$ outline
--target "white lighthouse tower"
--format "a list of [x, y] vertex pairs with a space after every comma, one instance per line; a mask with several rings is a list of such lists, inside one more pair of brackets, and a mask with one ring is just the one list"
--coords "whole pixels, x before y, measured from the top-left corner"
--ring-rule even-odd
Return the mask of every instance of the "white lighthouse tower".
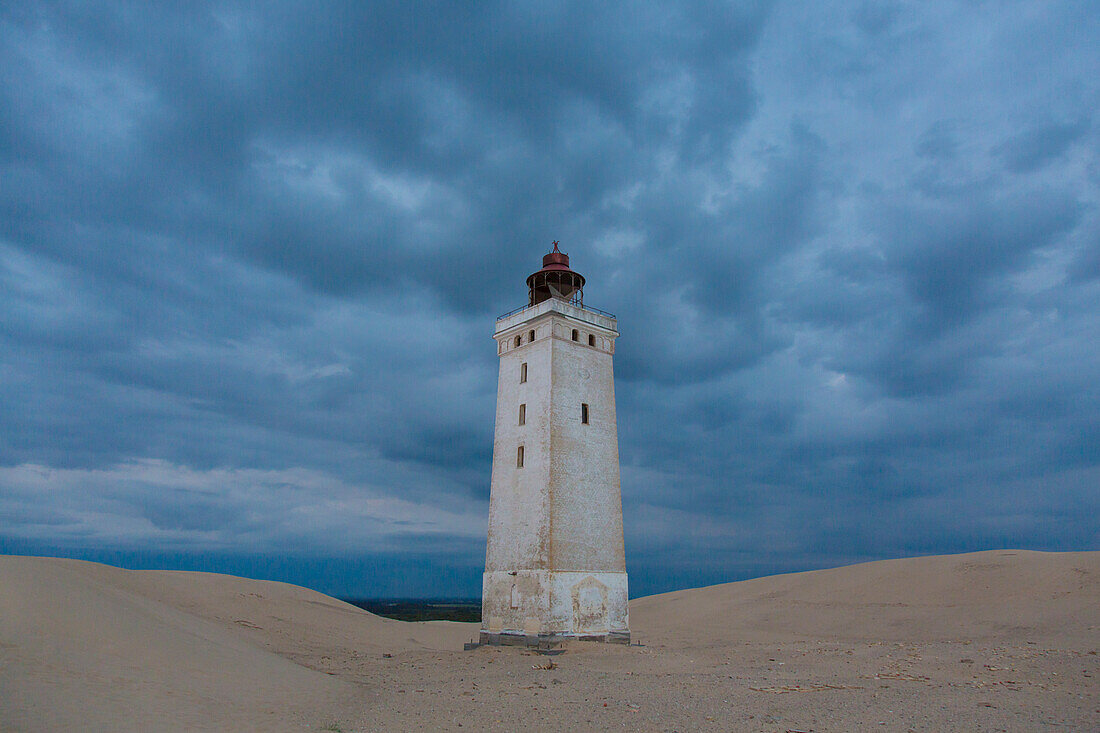
[[527, 644], [576, 638], [629, 643], [627, 578], [625, 565], [612, 356], [618, 334], [615, 316], [583, 305], [583, 277], [569, 268], [569, 259], [555, 244], [552, 252], [544, 256], [542, 269], [528, 277], [529, 305], [497, 319], [494, 335], [500, 358], [486, 568], [483, 578], [482, 644]]

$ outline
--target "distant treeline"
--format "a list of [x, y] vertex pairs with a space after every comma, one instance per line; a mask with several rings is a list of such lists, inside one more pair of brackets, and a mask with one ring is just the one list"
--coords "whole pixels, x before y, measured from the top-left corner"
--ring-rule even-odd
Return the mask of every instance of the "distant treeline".
[[441, 620], [464, 622], [481, 622], [481, 599], [347, 599], [343, 601], [380, 616], [405, 621], [418, 621]]

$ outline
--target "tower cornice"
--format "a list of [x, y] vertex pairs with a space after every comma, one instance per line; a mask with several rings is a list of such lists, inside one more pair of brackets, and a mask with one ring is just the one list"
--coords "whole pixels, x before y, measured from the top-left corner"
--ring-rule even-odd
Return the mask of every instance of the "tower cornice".
[[558, 298], [552, 298], [497, 318], [494, 334], [495, 338], [516, 327], [533, 321], [551, 313], [555, 313], [591, 326], [600, 328], [618, 335], [616, 317], [611, 314], [586, 307], [572, 304]]

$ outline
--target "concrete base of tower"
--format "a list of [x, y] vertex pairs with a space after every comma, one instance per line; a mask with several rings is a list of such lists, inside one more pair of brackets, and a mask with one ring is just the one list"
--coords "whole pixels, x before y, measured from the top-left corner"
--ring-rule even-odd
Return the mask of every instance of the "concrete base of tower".
[[565, 643], [569, 641], [587, 641], [630, 645], [630, 631], [611, 632], [602, 634], [527, 634], [515, 632], [493, 632], [482, 630], [479, 637], [479, 645], [504, 646], [518, 646], [542, 648], [551, 648]]
[[482, 629], [485, 634], [501, 636], [502, 640], [494, 643], [523, 643], [512, 637], [548, 640], [557, 639], [629, 640], [627, 576], [625, 572], [538, 570], [488, 571], [483, 575]]

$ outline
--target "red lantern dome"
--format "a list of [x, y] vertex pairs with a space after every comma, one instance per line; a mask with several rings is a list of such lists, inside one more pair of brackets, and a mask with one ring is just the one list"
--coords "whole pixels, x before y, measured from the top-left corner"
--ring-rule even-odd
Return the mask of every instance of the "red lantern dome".
[[543, 256], [543, 268], [526, 278], [529, 291], [529, 306], [540, 303], [552, 297], [561, 299], [577, 305], [583, 305], [583, 288], [585, 281], [584, 277], [570, 269], [568, 255], [560, 252], [557, 241], [553, 241], [553, 251]]

